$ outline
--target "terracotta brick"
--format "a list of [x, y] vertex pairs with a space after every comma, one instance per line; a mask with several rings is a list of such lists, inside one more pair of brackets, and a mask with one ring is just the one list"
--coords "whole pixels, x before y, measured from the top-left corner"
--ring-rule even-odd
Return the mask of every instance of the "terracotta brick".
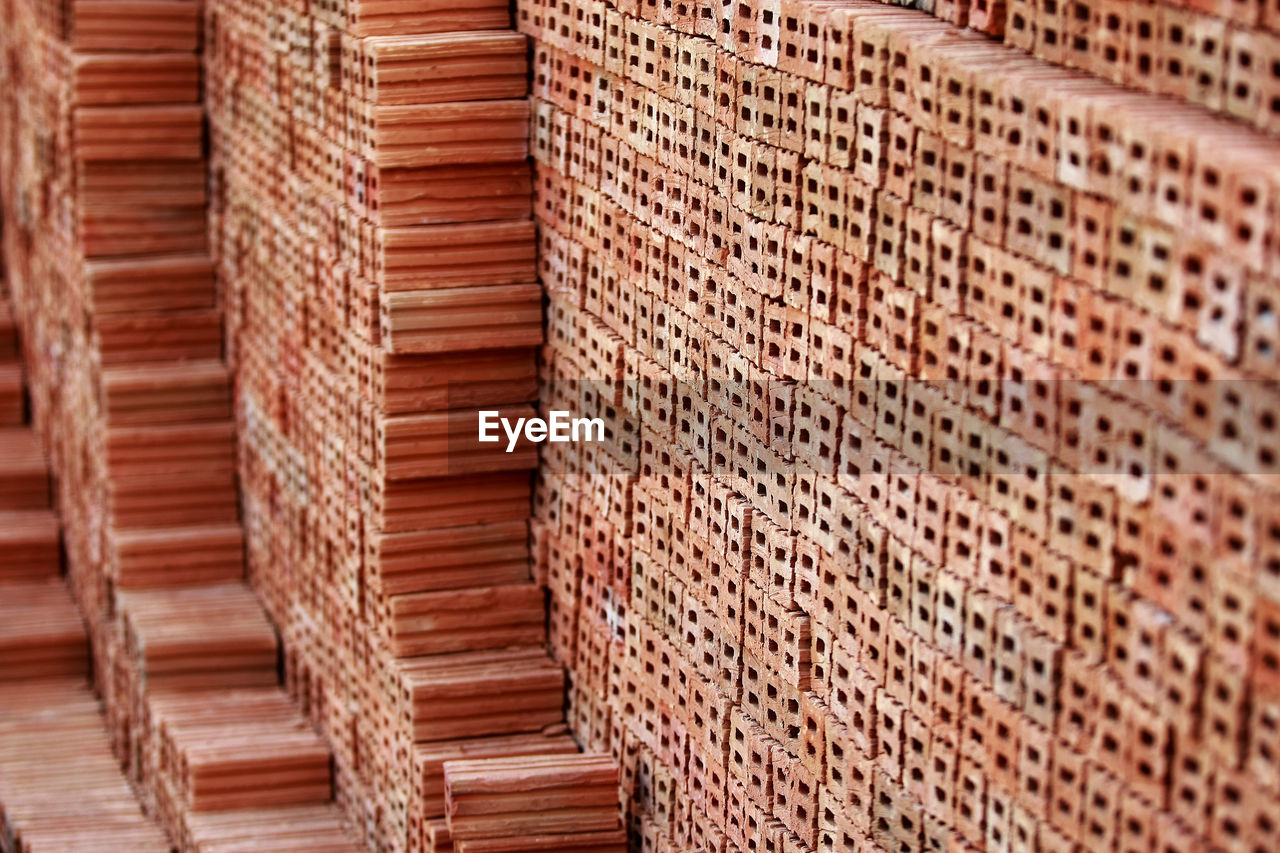
[[983, 683], [970, 679], [965, 688], [965, 702], [961, 724], [959, 745], [962, 754], [985, 766], [987, 762], [990, 738], [989, 734], [1000, 702]]
[[782, 746], [774, 745], [772, 760], [774, 779], [773, 815], [811, 847], [816, 844], [818, 817], [818, 780], [806, 770], [802, 763], [787, 752]]
[[855, 747], [849, 737], [847, 730], [839, 723], [828, 723], [826, 745], [826, 786], [843, 815], [857, 828], [865, 831], [869, 821], [872, 796], [872, 761]]
[[960, 758], [955, 788], [955, 801], [953, 809], [956, 830], [965, 838], [975, 844], [985, 836], [981, 829], [984, 818], [984, 810], [986, 790], [986, 781], [981, 765], [964, 756]]

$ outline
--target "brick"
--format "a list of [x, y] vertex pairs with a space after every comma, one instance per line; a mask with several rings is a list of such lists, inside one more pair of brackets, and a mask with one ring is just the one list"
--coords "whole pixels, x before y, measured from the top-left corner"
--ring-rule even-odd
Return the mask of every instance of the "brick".
[[955, 789], [955, 803], [953, 808], [956, 830], [964, 837], [975, 843], [985, 836], [981, 829], [984, 813], [986, 780], [981, 765], [963, 756], [960, 758]]
[[1012, 798], [1009, 792], [994, 785], [988, 785], [985, 809], [985, 839], [988, 845], [1000, 847], [1008, 846], [1012, 835], [1014, 811]]
[[1022, 635], [1024, 630], [1015, 611], [1009, 606], [998, 612], [996, 625], [993, 667], [994, 687], [997, 696], [1015, 707], [1020, 707], [1023, 703], [1023, 682], [1024, 654], [1022, 646]]
[[953, 143], [947, 143], [945, 158], [946, 171], [943, 183], [943, 196], [939, 212], [941, 216], [962, 229], [969, 230], [973, 221], [975, 197], [975, 180], [977, 173], [977, 155], [968, 149], [959, 147]]
[[1210, 653], [1205, 655], [1204, 726], [1205, 749], [1218, 761], [1230, 766], [1235, 766], [1240, 758], [1241, 729], [1244, 724], [1244, 690], [1243, 679], [1239, 671], [1234, 669], [1216, 654]]
[[846, 730], [841, 724], [828, 722], [826, 730], [826, 786], [841, 811], [853, 824], [854, 828], [866, 830], [869, 820], [872, 797], [872, 761], [854, 746]]
[[1048, 820], [1053, 766], [1054, 742], [1051, 732], [1038, 724], [1023, 718], [1018, 740], [1015, 796], [1019, 805], [1041, 821]]
[[772, 759], [774, 782], [773, 814], [791, 831], [812, 848], [817, 840], [818, 808], [818, 788], [817, 779], [807, 771], [802, 763], [787, 752], [783, 747], [774, 745]]
[[1167, 790], [1166, 781], [1169, 771], [1168, 756], [1171, 750], [1171, 736], [1169, 726], [1139, 702], [1131, 697], [1126, 697], [1123, 711], [1133, 734], [1128, 740], [1127, 771], [1125, 775], [1132, 789], [1147, 801], [1163, 807]]
[[1004, 31], [1007, 8], [1004, 0], [972, 0], [969, 16], [969, 26], [976, 30], [999, 37]]
[[965, 701], [960, 722], [959, 743], [961, 754], [985, 766], [989, 758], [990, 734], [1000, 703], [984, 682], [973, 681], [971, 673], [970, 678], [964, 689]]
[[1090, 766], [1086, 777], [1085, 789], [1084, 827], [1089, 836], [1099, 844], [1114, 845], [1117, 834], [1121, 791], [1123, 790], [1121, 781], [1097, 766]]
[[911, 198], [914, 179], [915, 130], [906, 118], [896, 113], [891, 113], [889, 120], [888, 168], [885, 176], [884, 190], [900, 198]]
[[929, 812], [947, 823], [952, 823], [959, 757], [955, 744], [944, 737], [941, 733], [934, 732], [929, 743], [929, 758], [926, 774], [926, 793], [923, 801]]
[[853, 158], [852, 165], [855, 176], [866, 185], [878, 188], [882, 186], [888, 169], [887, 148], [890, 141], [889, 130], [889, 111], [883, 108], [864, 103], [858, 104], [853, 145]]
[[947, 171], [946, 144], [942, 138], [932, 133], [921, 130], [916, 133], [912, 171], [913, 181], [909, 198], [912, 204], [933, 216], [941, 216], [943, 212]]

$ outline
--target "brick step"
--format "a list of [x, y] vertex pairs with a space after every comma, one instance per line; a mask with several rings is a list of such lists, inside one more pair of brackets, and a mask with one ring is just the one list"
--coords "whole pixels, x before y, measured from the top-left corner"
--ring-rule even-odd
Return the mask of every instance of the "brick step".
[[355, 853], [367, 849], [357, 842], [340, 809], [334, 804], [321, 804], [194, 814], [188, 818], [188, 847], [198, 853], [326, 853]]
[[0, 511], [44, 509], [51, 505], [51, 492], [45, 458], [33, 432], [29, 429], [0, 429]]
[[16, 363], [8, 364], [0, 362], [0, 427], [18, 427], [25, 423], [26, 414], [24, 377], [21, 366]]
[[[276, 687], [243, 690], [175, 692], [155, 695], [149, 705], [159, 754], [154, 758], [162, 813], [171, 816], [175, 825], [185, 827], [192, 814], [309, 804], [322, 805], [331, 801], [331, 762], [329, 749], [285, 693]], [[181, 829], [184, 836], [194, 827]]]
[[23, 582], [59, 576], [61, 566], [59, 522], [52, 509], [0, 512], [0, 553], [5, 557], [0, 563], [0, 583]]
[[243, 533], [239, 524], [168, 527], [144, 530], [116, 530], [111, 539], [115, 578], [119, 589], [124, 590], [182, 587], [242, 580], [244, 572]]
[[9, 584], [0, 589], [0, 682], [54, 678], [87, 679], [89, 671], [89, 650], [83, 622], [63, 580], [55, 577], [51, 579]]
[[104, 370], [103, 382], [108, 418], [112, 427], [193, 423], [230, 420], [231, 416], [231, 390], [227, 368], [221, 361], [209, 360], [147, 365], [116, 366]]
[[118, 604], [123, 616], [129, 650], [139, 662], [147, 687], [206, 690], [274, 686], [278, 683], [277, 635], [252, 591], [242, 582], [189, 588], [145, 590], [119, 593]]
[[6, 828], [5, 848], [33, 853], [94, 853], [110, 850], [163, 853], [172, 849], [162, 830], [144, 815], [113, 754], [98, 701], [80, 676], [74, 679], [7, 684], [0, 692], [0, 792], [0, 823]]

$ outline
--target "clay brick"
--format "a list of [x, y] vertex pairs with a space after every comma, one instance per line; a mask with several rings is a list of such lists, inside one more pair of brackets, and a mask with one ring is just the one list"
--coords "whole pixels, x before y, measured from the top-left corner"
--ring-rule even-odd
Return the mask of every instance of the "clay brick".
[[800, 3], [789, 0], [779, 5], [778, 16], [779, 25], [777, 66], [784, 72], [806, 76], [805, 72], [810, 67], [805, 63], [809, 44], [807, 37], [808, 24], [810, 20], [809, 10]]
[[856, 132], [853, 142], [853, 170], [856, 177], [868, 186], [878, 188], [882, 186], [889, 166], [887, 158], [887, 148], [890, 141], [889, 130], [889, 112], [885, 109], [864, 103], [858, 106], [855, 128]]
[[994, 689], [997, 696], [1015, 707], [1020, 707], [1023, 703], [1023, 670], [1025, 662], [1022, 639], [1025, 628], [1013, 608], [1007, 607], [1000, 610], [997, 615], [993, 667]]
[[[787, 610], [769, 597], [765, 597], [763, 612], [763, 650], [762, 659], [770, 662], [771, 666], [791, 685], [803, 691], [808, 689], [810, 640], [809, 617], [803, 612], [796, 610]], [[747, 604], [749, 619], [751, 604], [749, 600]]]
[[1052, 777], [1054, 742], [1051, 731], [1044, 728], [1035, 722], [1024, 718], [1019, 732], [1018, 743], [1015, 796], [1019, 806], [1027, 810], [1040, 821], [1048, 820]]
[[1183, 823], [1170, 813], [1162, 812], [1157, 817], [1156, 837], [1158, 849], [1179, 853], [1196, 849], [1202, 842], [1198, 836]]
[[959, 757], [955, 744], [938, 732], [934, 732], [929, 742], [929, 760], [926, 775], [926, 794], [923, 801], [929, 812], [947, 823], [952, 822], [957, 779], [957, 770], [959, 763]]
[[1071, 193], [1016, 167], [1010, 170], [1009, 184], [1007, 248], [1031, 258], [1064, 275], [1071, 270], [1071, 225], [1073, 218], [1070, 206], [1072, 199]]
[[926, 298], [929, 294], [931, 245], [931, 216], [915, 207], [910, 207], [907, 212], [907, 221], [905, 235], [903, 283]]
[[1023, 51], [1041, 56], [1036, 50], [1036, 35], [1039, 28], [1039, 18], [1042, 13], [1037, 8], [1038, 4], [1033, 0], [1008, 0], [1005, 39], [1006, 43]]
[[1074, 598], [1072, 606], [1073, 622], [1073, 644], [1092, 660], [1102, 660], [1105, 654], [1106, 602], [1106, 582], [1080, 564], [1077, 564], [1074, 579]]
[[1204, 754], [1202, 744], [1189, 740], [1184, 748], [1180, 746], [1173, 757], [1169, 789], [1171, 801], [1177, 804], [1178, 813], [1187, 826], [1195, 833], [1202, 836], [1207, 834], [1212, 807], [1213, 781], [1213, 770], [1209, 757]]
[[1079, 651], [1071, 650], [1062, 657], [1061, 686], [1059, 692], [1060, 711], [1057, 717], [1056, 733], [1073, 747], [1089, 743], [1092, 739], [1098, 719], [1097, 715], [1099, 702], [1096, 680], [1097, 670]]
[[818, 845], [817, 849], [826, 853], [857, 853], [867, 832], [866, 827], [860, 827], [843, 811], [827, 803], [831, 799], [824, 790], [819, 802], [821, 812], [819, 822]]
[[969, 230], [973, 221], [975, 194], [975, 180], [977, 173], [977, 154], [948, 142], [945, 156], [946, 172], [943, 184], [943, 197], [939, 214], [963, 230]]
[[934, 216], [941, 216], [943, 212], [947, 166], [946, 156], [947, 146], [941, 137], [919, 129], [916, 135], [912, 173], [913, 183], [910, 196], [911, 204]]
[[1108, 849], [1115, 844], [1118, 826], [1121, 793], [1123, 789], [1122, 781], [1093, 764], [1088, 770], [1085, 785], [1085, 793], [1083, 817], [1086, 836], [1101, 845], [1106, 845]]
[[729, 746], [729, 761], [728, 768], [731, 775], [746, 787], [748, 794], [753, 800], [771, 807], [773, 778], [772, 767], [774, 746], [761, 726], [749, 717], [740, 709], [734, 708], [730, 713]]
[[902, 19], [886, 14], [875, 15], [865, 12], [852, 18], [853, 26], [850, 41], [850, 58], [853, 83], [861, 102], [882, 108], [888, 105], [889, 85], [890, 39], [894, 26], [903, 23]]
[[979, 550], [977, 576], [978, 583], [984, 590], [1005, 601], [1013, 600], [1013, 579], [1012, 556], [1010, 550], [1010, 529], [1008, 519], [996, 508], [988, 506], [983, 513], [981, 542]]
[[840, 810], [853, 824], [854, 828], [866, 829], [869, 821], [872, 798], [872, 760], [855, 747], [842, 723], [828, 721], [826, 729], [826, 786]]
[[961, 756], [958, 766], [953, 811], [956, 829], [963, 836], [976, 842], [985, 836], [981, 828], [984, 815], [984, 809], [986, 790], [986, 781], [982, 766], [967, 757]]
[[1220, 762], [1229, 766], [1237, 766], [1240, 756], [1242, 728], [1244, 724], [1244, 698], [1245, 688], [1242, 674], [1216, 654], [1210, 652], [1205, 655], [1205, 684], [1203, 696], [1204, 730], [1204, 743], [1206, 751]]
[[839, 432], [841, 413], [837, 406], [806, 386], [796, 390], [791, 449], [797, 459], [810, 466], [823, 477], [834, 477], [836, 469]]
[[984, 685], [971, 679], [965, 686], [965, 702], [960, 728], [959, 743], [961, 755], [985, 766], [988, 758], [989, 742], [989, 732], [993, 722], [993, 717], [1000, 702]]
[[1014, 806], [1012, 796], [1008, 791], [989, 783], [985, 807], [985, 839], [987, 844], [998, 849], [1009, 846], [1013, 828]]
[[906, 624], [892, 617], [889, 621], [889, 636], [887, 645], [886, 690], [892, 698], [906, 706], [910, 705], [911, 695], [913, 635]]
[[883, 185], [885, 190], [900, 198], [911, 198], [913, 194], [916, 135], [914, 128], [907, 118], [892, 112], [889, 118], [889, 140], [887, 152], [888, 167]]
[[830, 9], [822, 36], [823, 44], [821, 51], [823, 62], [823, 81], [827, 85], [838, 89], [849, 90], [853, 88], [853, 69], [851, 58], [853, 39], [852, 20], [841, 14], [842, 9]]
[[951, 23], [961, 27], [967, 26], [970, 0], [935, 0], [933, 11], [936, 16]]
[[1086, 777], [1089, 767], [1087, 759], [1082, 755], [1068, 748], [1055, 744], [1052, 754], [1053, 779], [1051, 785], [1052, 795], [1049, 819], [1053, 826], [1073, 838], [1078, 834], [1084, 818]]
[[[830, 236], [855, 262], [870, 264], [875, 254], [877, 219], [876, 200], [880, 194], [872, 191], [871, 187], [852, 174], [847, 174], [843, 190], [847, 205], [843, 213], [843, 230], [837, 233], [833, 230]], [[837, 227], [836, 221], [832, 220], [831, 225], [833, 229]]]
[[892, 849], [904, 846], [911, 848], [918, 846], [920, 834], [923, 828], [924, 818], [922, 807], [902, 790], [901, 786], [888, 779], [882, 772], [877, 771], [875, 783], [875, 801], [872, 814], [872, 837], [879, 843]]
[[1273, 696], [1280, 694], [1280, 602], [1268, 595], [1260, 595], [1255, 598], [1252, 655], [1250, 666], [1251, 680], [1262, 695]]
[[805, 141], [803, 153], [806, 157], [818, 162], [825, 162], [830, 141], [830, 89], [821, 85], [812, 83], [805, 87], [804, 101], [805, 105], [804, 137]]
[[818, 780], [805, 769], [804, 765], [780, 746], [774, 745], [772, 762], [774, 781], [773, 815], [811, 847], [816, 844], [818, 815]]
[[1149, 802], [1162, 806], [1165, 802], [1169, 764], [1168, 756], [1171, 751], [1171, 735], [1168, 725], [1139, 702], [1131, 697], [1126, 697], [1123, 711], [1129, 730], [1126, 778], [1132, 790]]
[[922, 294], [937, 303], [939, 308], [955, 312], [962, 310], [968, 286], [967, 281], [969, 260], [968, 251], [968, 238], [964, 232], [939, 219], [934, 219], [931, 224], [928, 242], [931, 250], [927, 266], [933, 273], [928, 281], [928, 287]]
[[1006, 58], [1008, 53], [985, 41], [967, 40], [946, 46], [939, 56], [937, 73], [939, 77], [938, 88], [937, 122], [939, 131], [949, 145], [966, 149], [973, 148], [973, 105], [975, 84], [983, 67]]
[[[922, 308], [919, 339], [920, 355], [920, 378], [933, 385], [946, 386], [942, 383], [951, 383], [961, 378], [960, 368], [956, 366], [955, 356], [961, 353], [967, 355], [967, 338], [955, 333], [946, 308], [926, 302]], [[928, 416], [931, 423], [936, 414], [929, 411]], [[962, 335], [966, 328], [961, 323], [959, 329]]]
[[969, 15], [969, 26], [976, 30], [995, 36], [1002, 36], [1004, 31], [1007, 9], [1005, 0], [972, 0]]

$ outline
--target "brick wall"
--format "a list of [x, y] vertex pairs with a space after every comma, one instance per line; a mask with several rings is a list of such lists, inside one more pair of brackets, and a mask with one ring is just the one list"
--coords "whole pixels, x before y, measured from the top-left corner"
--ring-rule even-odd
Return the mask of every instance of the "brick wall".
[[1276, 847], [1277, 575], [1275, 323], [1280, 144], [1269, 137], [1268, 72], [1239, 73], [1239, 44], [1268, 45], [1270, 14], [1242, 4], [924, 3], [939, 17], [871, 2], [689, 3], [519, 3], [519, 27], [533, 38], [533, 145], [541, 275], [550, 295], [543, 407], [591, 409], [609, 422], [608, 443], [548, 447], [539, 470], [535, 535], [540, 572], [551, 589], [551, 645], [570, 671], [570, 722], [589, 744], [620, 756], [634, 837], [642, 850], [1265, 849]]

